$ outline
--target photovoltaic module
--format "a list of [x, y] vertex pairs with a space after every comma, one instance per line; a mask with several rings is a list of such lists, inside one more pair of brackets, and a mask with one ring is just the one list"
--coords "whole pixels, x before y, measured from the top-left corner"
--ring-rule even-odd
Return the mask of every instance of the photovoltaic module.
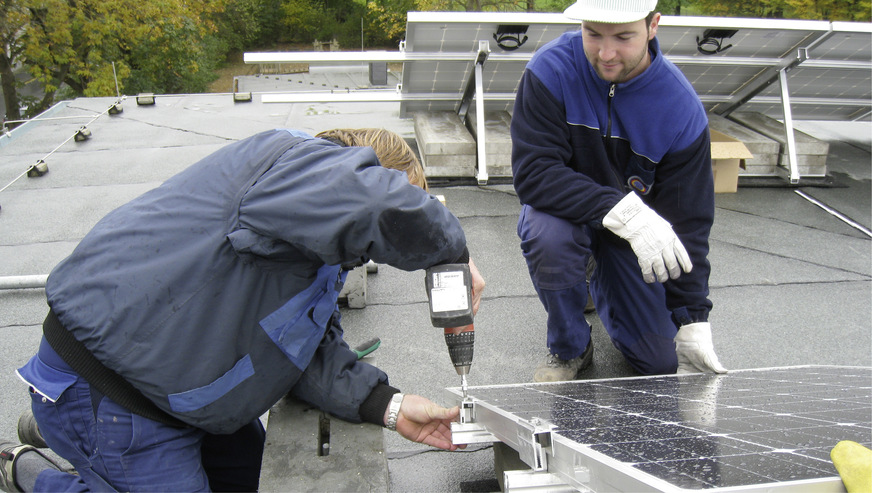
[[[522, 457], [529, 456], [530, 443], [542, 449], [541, 467], [576, 489], [599, 491], [683, 491], [690, 490], [771, 491], [778, 488], [789, 492], [801, 486], [814, 491], [842, 491], [842, 484], [828, 453], [840, 440], [851, 440], [872, 447], [872, 368], [820, 366], [795, 367], [732, 371], [726, 375], [700, 374], [478, 387], [468, 389], [475, 405], [473, 422], [516, 449]], [[456, 400], [456, 389], [448, 389]]]

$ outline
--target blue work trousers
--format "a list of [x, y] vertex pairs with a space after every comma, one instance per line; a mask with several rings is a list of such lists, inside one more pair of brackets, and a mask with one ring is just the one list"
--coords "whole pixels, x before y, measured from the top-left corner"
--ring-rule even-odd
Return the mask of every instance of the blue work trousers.
[[589, 292], [585, 275], [589, 258], [593, 255], [596, 265], [588, 287], [597, 311], [613, 344], [625, 357], [632, 367], [642, 374], [674, 374], [678, 364], [673, 340], [678, 330], [666, 306], [665, 289], [660, 283], [644, 283], [637, 258], [627, 242], [606, 230], [597, 230], [586, 225], [580, 226], [524, 205], [519, 218], [518, 233], [534, 287], [547, 312], [547, 345], [551, 353], [568, 360], [579, 356], [589, 344], [591, 328], [583, 314]]
[[31, 390], [33, 412], [42, 435], [53, 451], [70, 462], [75, 468], [78, 476], [51, 469], [39, 473], [35, 487], [36, 491], [59, 492], [107, 491], [165, 491], [180, 492], [219, 491], [257, 491], [265, 434], [262, 424], [257, 419], [231, 435], [214, 435], [193, 427], [171, 427], [132, 413], [98, 391], [80, 377], [54, 403]]

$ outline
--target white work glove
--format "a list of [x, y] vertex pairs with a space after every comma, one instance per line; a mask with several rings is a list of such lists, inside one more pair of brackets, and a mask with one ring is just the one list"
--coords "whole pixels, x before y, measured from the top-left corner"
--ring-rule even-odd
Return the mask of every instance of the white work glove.
[[692, 373], [703, 372], [726, 373], [727, 369], [721, 365], [714, 351], [711, 333], [711, 325], [707, 322], [698, 322], [681, 326], [674, 340], [678, 359], [678, 366], [677, 373]]
[[656, 280], [663, 283], [670, 278], [675, 279], [680, 276], [682, 270], [689, 273], [693, 267], [686, 250], [672, 229], [671, 225], [643, 202], [635, 193], [631, 192], [609, 211], [603, 220], [603, 226], [629, 242], [638, 259], [644, 281], [651, 284]]

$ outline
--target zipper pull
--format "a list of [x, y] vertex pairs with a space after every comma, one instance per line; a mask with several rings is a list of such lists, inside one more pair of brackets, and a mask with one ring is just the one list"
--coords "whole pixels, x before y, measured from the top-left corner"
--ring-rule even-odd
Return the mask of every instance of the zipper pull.
[[616, 84], [611, 84], [609, 90], [609, 98], [613, 98], [615, 94]]

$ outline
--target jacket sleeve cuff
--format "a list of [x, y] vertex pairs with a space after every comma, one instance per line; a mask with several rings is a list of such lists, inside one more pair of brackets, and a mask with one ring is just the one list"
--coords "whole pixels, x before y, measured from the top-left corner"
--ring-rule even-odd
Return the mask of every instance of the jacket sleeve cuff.
[[450, 261], [442, 262], [435, 265], [450, 264], [448, 263], [455, 264], [469, 264], [470, 256], [469, 252], [468, 247], [464, 246], [464, 248], [460, 255], [455, 259]]
[[381, 426], [385, 426], [384, 419], [385, 412], [393, 395], [400, 392], [400, 390], [384, 383], [379, 383], [373, 389], [369, 395], [360, 406], [359, 410], [359, 414], [362, 421], [372, 423]]

